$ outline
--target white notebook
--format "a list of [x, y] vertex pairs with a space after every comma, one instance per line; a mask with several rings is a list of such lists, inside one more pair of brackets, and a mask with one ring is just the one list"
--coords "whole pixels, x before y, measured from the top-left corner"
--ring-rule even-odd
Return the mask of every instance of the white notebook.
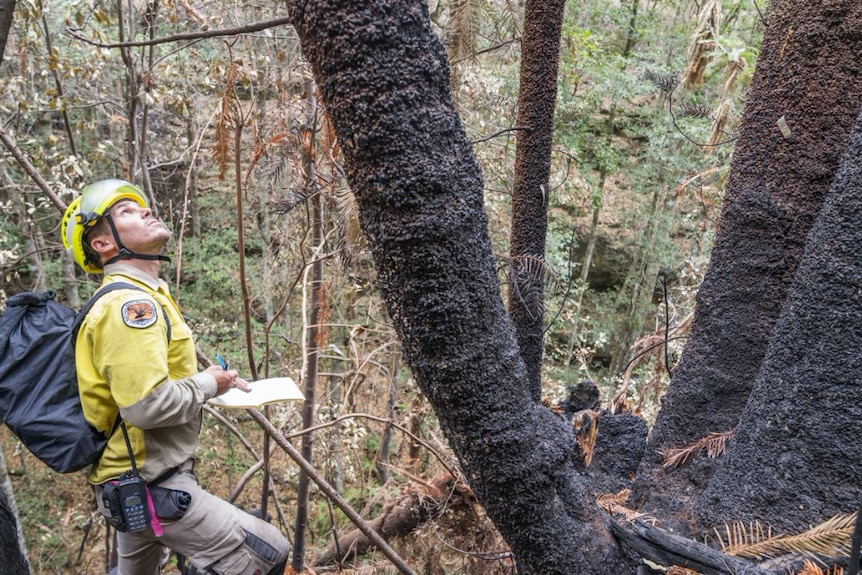
[[288, 377], [271, 378], [250, 382], [251, 391], [247, 392], [237, 388], [233, 388], [218, 397], [211, 398], [208, 402], [212, 405], [231, 408], [257, 408], [266, 404], [287, 401], [295, 401], [304, 400], [304, 396], [292, 379]]

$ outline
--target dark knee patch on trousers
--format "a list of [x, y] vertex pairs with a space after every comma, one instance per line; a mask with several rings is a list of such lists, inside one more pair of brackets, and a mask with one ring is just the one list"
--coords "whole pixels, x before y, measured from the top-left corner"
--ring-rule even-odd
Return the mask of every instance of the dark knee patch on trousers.
[[246, 534], [245, 544], [260, 557], [269, 562], [274, 563], [279, 559], [278, 551], [268, 543], [255, 535], [244, 530]]

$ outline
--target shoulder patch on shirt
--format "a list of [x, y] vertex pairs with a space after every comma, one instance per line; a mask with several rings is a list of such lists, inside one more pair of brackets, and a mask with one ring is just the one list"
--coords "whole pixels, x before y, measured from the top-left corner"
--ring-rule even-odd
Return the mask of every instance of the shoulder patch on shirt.
[[145, 328], [155, 324], [158, 318], [154, 304], [150, 299], [134, 299], [124, 303], [121, 309], [123, 322], [130, 327], [137, 328]]

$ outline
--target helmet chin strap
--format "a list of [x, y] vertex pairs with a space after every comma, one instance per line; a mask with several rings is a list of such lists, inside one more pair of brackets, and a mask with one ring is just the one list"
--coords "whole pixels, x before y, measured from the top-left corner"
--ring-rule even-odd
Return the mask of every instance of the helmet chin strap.
[[167, 256], [162, 255], [140, 254], [133, 252], [124, 246], [121, 241], [114, 223], [110, 214], [106, 214], [105, 217], [111, 229], [113, 237], [118, 247], [119, 253], [105, 262], [104, 265], [108, 265], [120, 260], [129, 259], [136, 259], [154, 261], [164, 261], [170, 263], [171, 259]]

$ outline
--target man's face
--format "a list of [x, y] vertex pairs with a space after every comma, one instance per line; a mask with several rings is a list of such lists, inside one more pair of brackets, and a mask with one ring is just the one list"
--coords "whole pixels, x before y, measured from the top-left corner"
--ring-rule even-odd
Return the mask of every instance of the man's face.
[[[123, 246], [135, 253], [155, 255], [159, 254], [170, 238], [171, 233], [162, 222], [154, 217], [151, 210], [143, 207], [131, 200], [121, 200], [111, 206], [109, 212], [116, 228], [117, 233]], [[106, 236], [112, 239], [109, 229]]]

